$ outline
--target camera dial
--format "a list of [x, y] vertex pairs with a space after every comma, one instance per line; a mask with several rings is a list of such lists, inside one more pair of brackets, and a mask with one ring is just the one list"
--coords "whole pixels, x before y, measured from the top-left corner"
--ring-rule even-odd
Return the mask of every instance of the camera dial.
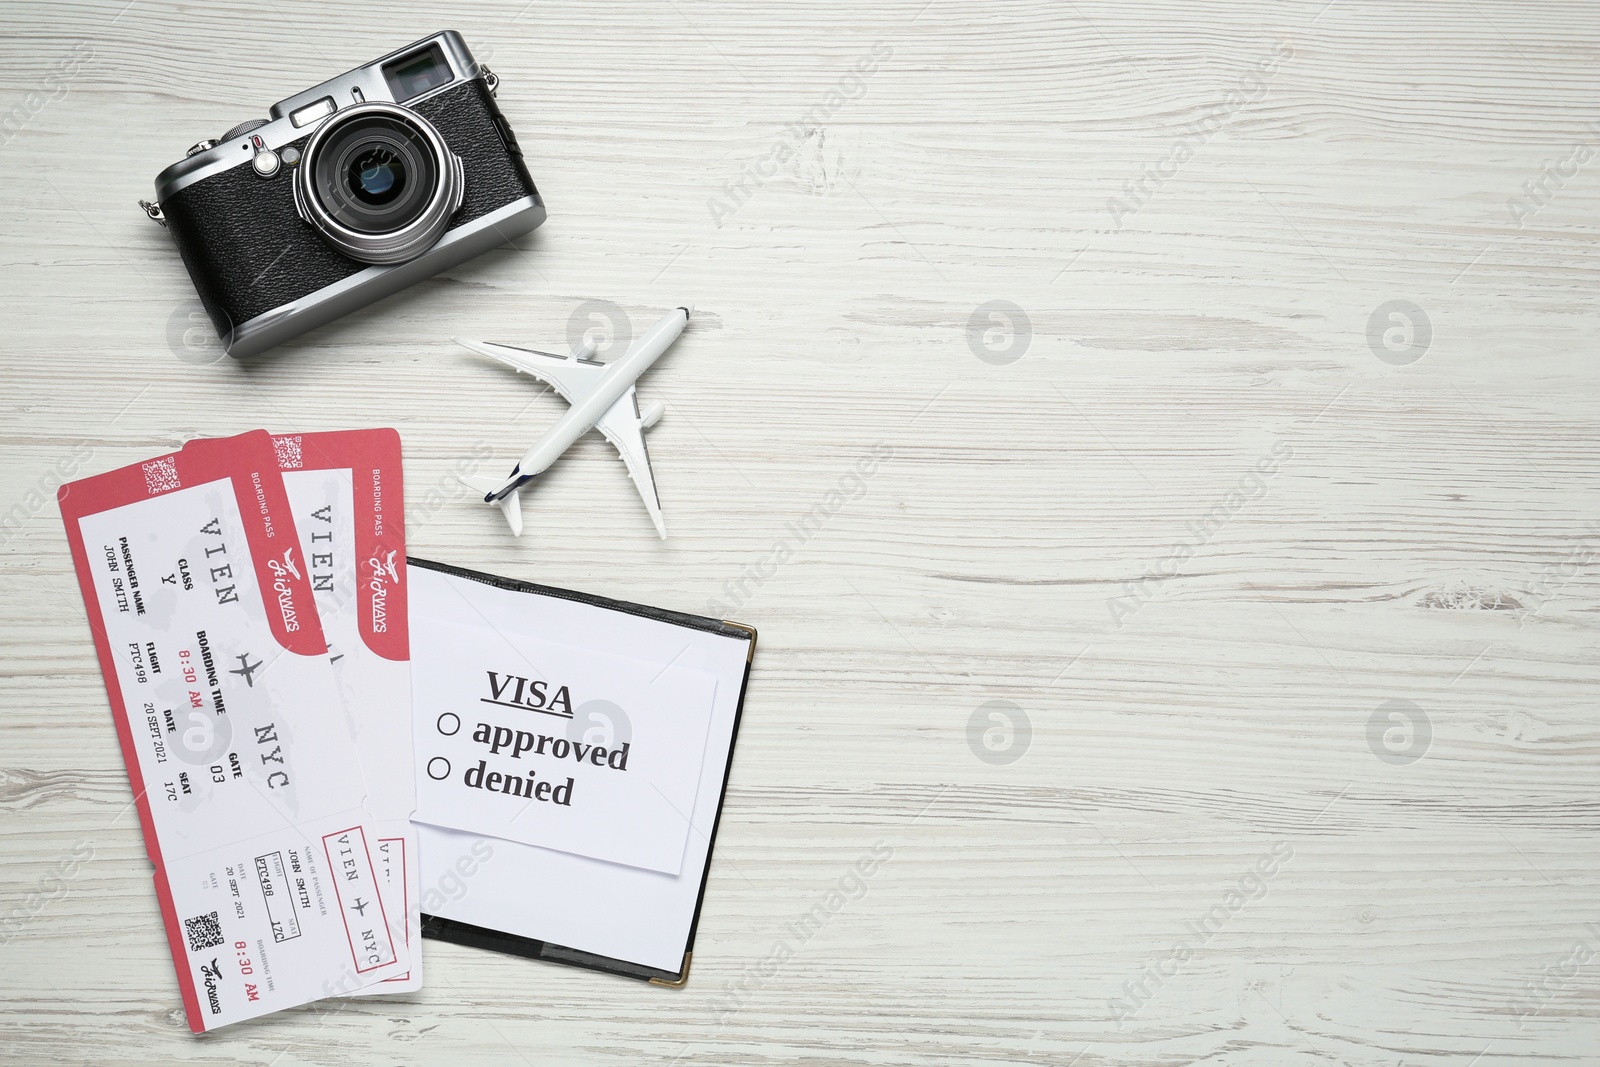
[[464, 188], [463, 166], [430, 122], [406, 108], [385, 103], [366, 103], [344, 109], [325, 121], [308, 142], [295, 176], [295, 199], [300, 215], [334, 247], [354, 260], [374, 264], [394, 264], [414, 258], [438, 241], [461, 204]]
[[218, 139], [219, 143], [230, 141], [234, 138], [259, 128], [268, 124], [268, 120], [257, 118], [244, 121], [231, 128]]

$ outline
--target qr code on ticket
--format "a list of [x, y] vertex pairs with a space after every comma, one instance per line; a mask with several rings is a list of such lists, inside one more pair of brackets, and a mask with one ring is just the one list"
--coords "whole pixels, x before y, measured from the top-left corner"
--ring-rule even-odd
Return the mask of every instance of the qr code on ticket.
[[217, 911], [211, 912], [183, 920], [190, 951], [195, 952], [214, 947], [223, 943], [223, 937]]
[[175, 457], [167, 456], [144, 463], [142, 467], [146, 483], [147, 492], [153, 495], [179, 488], [181, 484], [177, 470]]
[[297, 470], [303, 468], [303, 456], [302, 451], [303, 437], [299, 435], [274, 437], [272, 441], [280, 468], [287, 470]]

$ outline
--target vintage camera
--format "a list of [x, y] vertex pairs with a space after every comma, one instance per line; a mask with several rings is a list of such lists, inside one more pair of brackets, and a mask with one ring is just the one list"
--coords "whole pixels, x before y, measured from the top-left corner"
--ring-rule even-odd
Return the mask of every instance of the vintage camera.
[[493, 99], [499, 79], [476, 62], [459, 34], [447, 30], [276, 103], [267, 118], [243, 122], [215, 140], [203, 140], [155, 179], [155, 203], [140, 202], [149, 215], [167, 227], [228, 354], [238, 357], [253, 355], [529, 232], [545, 219], [545, 211], [512, 130]]

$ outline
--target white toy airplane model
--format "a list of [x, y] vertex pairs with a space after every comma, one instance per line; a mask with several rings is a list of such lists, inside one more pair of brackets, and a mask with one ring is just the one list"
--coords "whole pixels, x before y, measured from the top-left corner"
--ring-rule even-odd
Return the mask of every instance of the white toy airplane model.
[[650, 403], [641, 414], [635, 392], [635, 380], [661, 356], [686, 327], [693, 307], [678, 307], [654, 325], [619, 358], [609, 363], [592, 360], [594, 348], [586, 339], [567, 357], [460, 338], [454, 340], [466, 347], [529, 374], [550, 386], [570, 404], [568, 411], [525, 454], [506, 479], [462, 476], [461, 482], [484, 494], [483, 501], [500, 507], [514, 535], [521, 535], [520, 489], [553, 464], [571, 444], [591, 429], [598, 429], [619, 452], [661, 538], [667, 537], [642, 432], [657, 422], [664, 410], [659, 401]]

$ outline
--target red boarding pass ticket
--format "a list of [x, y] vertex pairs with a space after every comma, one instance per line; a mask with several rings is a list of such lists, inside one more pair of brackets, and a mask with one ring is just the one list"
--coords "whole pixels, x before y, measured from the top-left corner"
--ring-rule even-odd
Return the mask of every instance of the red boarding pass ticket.
[[[374, 850], [385, 908], [397, 940], [410, 946], [421, 944], [417, 850], [410, 820], [417, 803], [413, 756], [401, 445], [393, 428], [275, 435], [272, 442], [301, 543], [307, 551], [308, 576], [359, 751], [368, 790], [367, 805], [382, 836]], [[420, 952], [413, 952], [410, 972], [358, 991], [360, 995], [414, 991], [422, 986]]]
[[268, 435], [261, 432], [188, 449], [63, 486], [58, 497], [142, 828], [189, 1024], [196, 1033], [385, 980], [410, 969], [407, 948], [389, 932], [375, 856], [380, 836], [363, 802], [366, 792], [356, 743], [347, 727], [299, 542]]

